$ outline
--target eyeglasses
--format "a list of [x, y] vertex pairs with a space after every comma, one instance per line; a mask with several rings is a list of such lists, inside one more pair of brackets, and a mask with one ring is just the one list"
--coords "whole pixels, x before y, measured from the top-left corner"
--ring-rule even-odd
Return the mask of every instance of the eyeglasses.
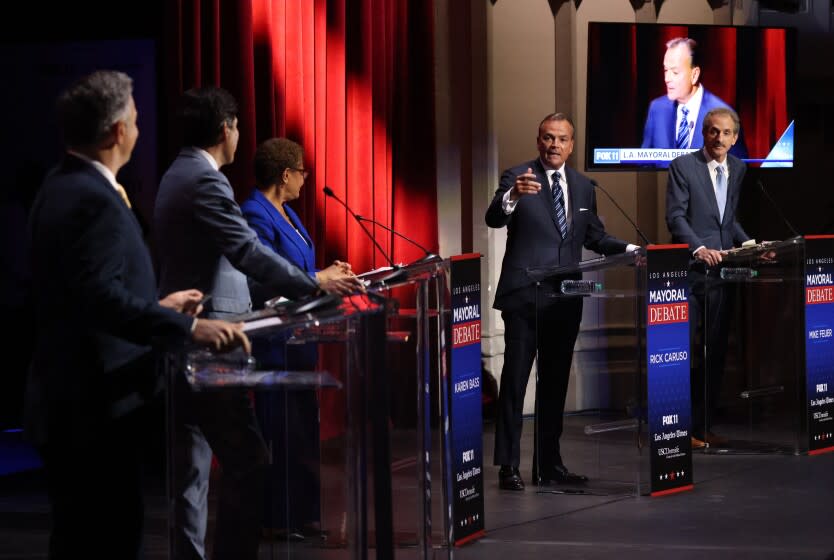
[[310, 171], [303, 169], [291, 167], [290, 169], [291, 169], [298, 172], [302, 174], [303, 179], [305, 180], [309, 177], [310, 173]]

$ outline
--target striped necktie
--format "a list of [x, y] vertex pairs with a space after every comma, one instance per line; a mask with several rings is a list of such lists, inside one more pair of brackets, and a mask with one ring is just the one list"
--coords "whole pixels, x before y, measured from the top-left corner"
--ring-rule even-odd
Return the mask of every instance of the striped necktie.
[[567, 222], [562, 188], [560, 185], [560, 174], [558, 171], [552, 174], [552, 182], [551, 189], [552, 189], [553, 203], [558, 227], [563, 240], [567, 235]]
[[689, 111], [685, 105], [681, 107], [682, 116], [677, 135], [676, 142], [676, 149], [686, 149], [689, 144], [689, 128], [688, 115]]
[[118, 183], [115, 184], [115, 189], [124, 201], [128, 208], [131, 208], [131, 204], [126, 192], [126, 191], [122, 185]]

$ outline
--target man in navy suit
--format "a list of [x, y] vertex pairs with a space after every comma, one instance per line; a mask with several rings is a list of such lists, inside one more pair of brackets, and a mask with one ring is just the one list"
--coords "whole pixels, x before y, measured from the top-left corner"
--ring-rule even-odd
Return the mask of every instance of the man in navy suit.
[[[694, 364], [691, 381], [693, 417], [692, 445], [696, 448], [704, 447], [705, 443], [720, 444], [723, 439], [711, 432], [712, 416], [720, 392], [728, 334], [729, 291], [715, 284], [706, 290], [706, 277], [715, 275], [725, 251], [750, 239], [735, 217], [746, 167], [744, 163], [729, 153], [738, 138], [740, 124], [737, 114], [730, 108], [716, 108], [706, 114], [702, 131], [705, 142], [701, 150], [676, 158], [669, 167], [666, 206], [666, 223], [675, 243], [688, 244], [692, 257], [689, 278], [691, 287], [689, 300], [692, 335], [698, 333], [700, 328], [706, 327], [703, 337], [707, 348], [706, 363]], [[704, 355], [695, 351], [693, 344], [692, 355]]]
[[[219, 168], [233, 162], [239, 137], [236, 101], [229, 92], [215, 86], [189, 90], [183, 95], [181, 114], [184, 147], [163, 176], [157, 197], [154, 220], [160, 267], [160, 291], [164, 294], [192, 284], [213, 295], [207, 307], [209, 317], [226, 317], [252, 310], [247, 274], [275, 296], [296, 298], [324, 291], [348, 292], [342, 285], [317, 280], [263, 244], [244, 219], [230, 183]], [[178, 413], [175, 427], [179, 454], [176, 460], [176, 511], [175, 548], [177, 558], [205, 559], [208, 486], [213, 451], [222, 467], [213, 558], [256, 559], [261, 526], [261, 501], [268, 454], [249, 399], [245, 392], [193, 392], [181, 382], [177, 394]]]
[[[663, 61], [664, 79], [667, 90], [666, 95], [655, 99], [650, 104], [644, 128], [642, 147], [686, 150], [704, 147], [704, 138], [702, 132], [704, 117], [711, 109], [722, 107], [729, 108], [728, 104], [704, 88], [700, 82], [701, 70], [698, 60], [697, 42], [690, 38], [677, 37], [665, 43], [667, 48]], [[738, 158], [747, 158], [747, 150], [744, 142], [743, 133], [739, 132], [739, 138], [730, 152]]]
[[[586, 477], [570, 472], [563, 463], [559, 442], [574, 344], [578, 334], [582, 310], [582, 298], [552, 298], [545, 304], [536, 302], [536, 288], [527, 273], [527, 268], [576, 264], [581, 260], [582, 246], [603, 254], [614, 254], [637, 248], [607, 234], [597, 215], [595, 192], [590, 180], [564, 164], [574, 148], [574, 125], [566, 115], [554, 112], [540, 122], [537, 140], [539, 158], [506, 170], [485, 216], [487, 225], [494, 228], [507, 227], [507, 245], [493, 307], [501, 310], [505, 328], [505, 353], [500, 385], [495, 441], [494, 465], [500, 465], [499, 486], [506, 490], [524, 490], [524, 484], [519, 471], [523, 402], [530, 371], [538, 349], [538, 368], [536, 440], [533, 471], [533, 482], [555, 482], [578, 483], [587, 481]], [[561, 277], [550, 282], [543, 288], [551, 293], [558, 291]]]
[[249, 344], [240, 324], [196, 318], [202, 293], [197, 290], [175, 291], [159, 302], [151, 259], [138, 221], [130, 209], [124, 189], [116, 181], [116, 173], [129, 160], [139, 134], [131, 78], [120, 72], [98, 71], [79, 80], [59, 96], [58, 113], [68, 150], [61, 164], [48, 175], [34, 203], [30, 218], [32, 293], [37, 316], [35, 350], [27, 382], [25, 429], [44, 459], [52, 518], [49, 558], [138, 558], [141, 554], [143, 514], [139, 447], [147, 431], [146, 403], [158, 393], [162, 380], [155, 368], [153, 346], [166, 348], [192, 341], [219, 349], [241, 345], [248, 351]]

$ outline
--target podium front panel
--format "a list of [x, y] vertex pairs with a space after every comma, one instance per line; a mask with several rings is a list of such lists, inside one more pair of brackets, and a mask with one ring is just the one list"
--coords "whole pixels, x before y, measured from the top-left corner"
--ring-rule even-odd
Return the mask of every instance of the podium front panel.
[[[374, 293], [292, 303], [239, 317], [253, 342], [267, 342], [272, 354], [261, 363], [238, 353], [216, 355], [200, 350], [169, 357], [168, 463], [170, 550], [172, 557], [180, 557], [193, 546], [183, 526], [199, 527], [197, 520], [188, 521], [189, 510], [179, 496], [198, 501], [203, 494], [208, 500], [207, 549], [208, 557], [233, 543], [253, 542], [263, 556], [293, 558], [326, 553], [328, 557], [350, 559], [393, 558], [392, 512], [388, 426], [388, 386], [383, 357], [376, 347], [384, 339], [386, 302]], [[199, 468], [210, 469], [209, 486], [194, 486]], [[320, 425], [321, 407], [325, 406], [337, 425]], [[270, 360], [283, 365], [283, 369], [265, 368]], [[199, 445], [204, 437], [212, 450]], [[202, 460], [193, 461], [202, 452]]]
[[[559, 442], [562, 459], [571, 470], [589, 476], [588, 484], [567, 491], [597, 495], [636, 495], [649, 493], [649, 463], [647, 431], [647, 392], [645, 372], [645, 295], [646, 265], [645, 253], [595, 257], [571, 266], [528, 269], [528, 276], [536, 282], [535, 308], [538, 326], [555, 317], [564, 302], [581, 302], [582, 322], [573, 353], [568, 401], [563, 418], [563, 431]], [[542, 407], [555, 406], [538, 398], [534, 416], [534, 431], [541, 429]], [[537, 353], [531, 382], [540, 384], [547, 372], [539, 372], [540, 361]], [[537, 487], [539, 493], [562, 493], [560, 485], [551, 484]], [[534, 464], [533, 469], [538, 472], [547, 466]], [[522, 456], [522, 469], [529, 459]], [[541, 456], [536, 448], [536, 461]], [[534, 435], [534, 447], [539, 443]]]
[[834, 451], [834, 236], [830, 235], [806, 236], [805, 273], [805, 331], [806, 371], [805, 400], [807, 408], [807, 438], [809, 453], [814, 454]]
[[720, 266], [705, 271], [702, 315], [703, 323], [696, 333], [698, 348], [703, 350], [703, 359], [695, 366], [703, 368], [703, 391], [704, 413], [699, 431], [707, 441], [706, 453], [741, 453], [745, 454], [776, 453], [798, 454], [808, 451], [805, 406], [805, 301], [804, 276], [805, 240], [796, 239], [730, 252]]
[[381, 270], [363, 276], [369, 281], [368, 289], [384, 295], [389, 301], [386, 343], [376, 348], [387, 360], [391, 390], [391, 437], [392, 475], [394, 547], [399, 558], [428, 558], [452, 555], [452, 547], [479, 538], [483, 533], [482, 449], [480, 342], [480, 254], [455, 256], [449, 259], [423, 261], [391, 270]]

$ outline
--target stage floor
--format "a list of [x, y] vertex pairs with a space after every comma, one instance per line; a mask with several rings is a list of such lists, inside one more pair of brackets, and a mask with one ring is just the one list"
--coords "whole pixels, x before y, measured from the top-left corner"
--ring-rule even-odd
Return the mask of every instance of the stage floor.
[[[586, 559], [674, 558], [678, 560], [699, 559], [834, 559], [834, 453], [811, 457], [774, 454], [694, 454], [694, 490], [658, 498], [634, 494], [628, 483], [592, 479], [588, 495], [541, 493], [529, 483], [532, 453], [532, 423], [525, 421], [521, 471], [528, 488], [523, 493], [498, 490], [497, 468], [490, 466], [493, 444], [492, 425], [484, 427], [484, 476], [486, 537], [453, 551], [459, 560]], [[46, 558], [49, 517], [42, 479], [36, 472], [0, 478], [0, 560]], [[600, 468], [600, 460], [617, 455], [624, 447], [600, 447], [582, 434], [583, 417], [568, 417], [563, 444], [564, 460], [571, 469], [591, 475], [610, 472]], [[149, 487], [146, 546], [147, 559], [166, 559], [166, 526], [162, 493]], [[262, 558], [346, 558], [346, 551], [331, 537], [329, 544], [309, 542], [294, 545], [291, 555], [281, 543], [264, 543]], [[395, 474], [401, 485], [395, 497], [395, 511], [413, 511], [415, 505], [408, 499], [410, 471], [405, 460]], [[416, 549], [405, 544], [412, 539], [406, 534], [396, 552], [397, 559], [417, 558]], [[91, 520], [91, 547], [95, 547], [94, 532], [95, 520]], [[445, 550], [435, 549], [435, 558], [445, 557]], [[331, 527], [334, 538], [338, 528]]]

